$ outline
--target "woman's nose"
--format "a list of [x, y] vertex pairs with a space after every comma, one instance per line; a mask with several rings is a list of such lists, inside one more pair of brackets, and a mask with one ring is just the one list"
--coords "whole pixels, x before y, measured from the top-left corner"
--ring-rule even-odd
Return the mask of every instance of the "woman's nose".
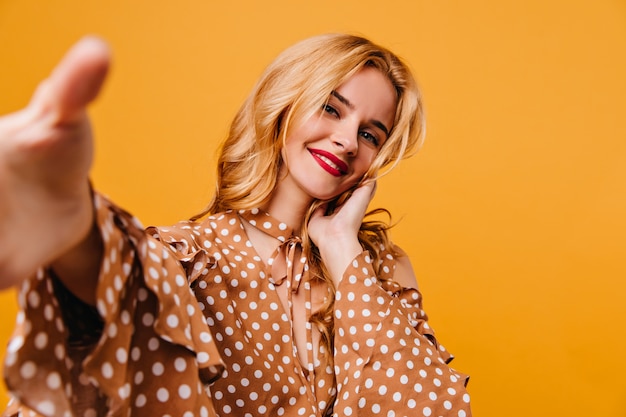
[[343, 129], [338, 129], [334, 131], [331, 138], [334, 145], [341, 149], [341, 151], [345, 153], [350, 156], [356, 155], [358, 148], [358, 139], [356, 130], [348, 127], [344, 127]]

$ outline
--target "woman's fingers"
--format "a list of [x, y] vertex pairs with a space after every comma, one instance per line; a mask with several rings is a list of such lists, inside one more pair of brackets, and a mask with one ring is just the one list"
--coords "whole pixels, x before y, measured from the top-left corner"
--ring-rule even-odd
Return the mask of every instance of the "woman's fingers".
[[365, 215], [368, 206], [372, 199], [375, 192], [376, 185], [376, 181], [368, 181], [355, 189], [352, 194], [343, 205], [336, 210], [336, 214], [340, 217], [344, 218], [347, 224], [358, 231]]
[[336, 208], [332, 214], [325, 215], [326, 207], [325, 205], [318, 207], [311, 217], [309, 224], [309, 230], [310, 236], [318, 246], [328, 243], [324, 240], [329, 237], [333, 240], [356, 239], [359, 230], [369, 204], [374, 194], [376, 186], [376, 181], [368, 181], [355, 189], [351, 195], [341, 206]]
[[345, 204], [351, 204], [359, 208], [362, 213], [364, 214], [375, 193], [376, 187], [376, 181], [372, 180], [364, 183], [355, 189], [351, 196]]
[[376, 186], [374, 181], [370, 181], [358, 187], [346, 201], [331, 214], [325, 216], [323, 207], [318, 208], [313, 214], [309, 223], [309, 236], [317, 246], [327, 269], [337, 285], [350, 261], [363, 250], [358, 239], [358, 233], [368, 206], [373, 196]]

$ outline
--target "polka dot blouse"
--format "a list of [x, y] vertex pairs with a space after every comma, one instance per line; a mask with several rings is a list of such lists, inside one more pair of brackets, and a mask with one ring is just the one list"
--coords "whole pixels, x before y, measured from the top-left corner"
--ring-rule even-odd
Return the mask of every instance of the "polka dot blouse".
[[[297, 352], [293, 324], [294, 296], [303, 296], [307, 316], [313, 311], [307, 261], [298, 257], [300, 242], [284, 224], [259, 211], [225, 212], [200, 222], [181, 222], [169, 228], [143, 228], [133, 217], [96, 194], [97, 220], [105, 247], [95, 308], [82, 303], [64, 288], [52, 271], [43, 268], [21, 286], [16, 331], [8, 346], [5, 362], [5, 377], [12, 399], [4, 415], [39, 416], [298, 416], [321, 417], [326, 412], [335, 416], [471, 416], [466, 376], [447, 366], [452, 357], [436, 340], [424, 314], [419, 291], [390, 283], [396, 265], [392, 255], [382, 250], [380, 275], [376, 277], [368, 251], [355, 258], [338, 285], [334, 310], [334, 367], [309, 322], [305, 323], [306, 352]], [[265, 260], [258, 255], [243, 228], [246, 223], [280, 241], [275, 258]], [[287, 288], [287, 303], [279, 295], [279, 287]]]

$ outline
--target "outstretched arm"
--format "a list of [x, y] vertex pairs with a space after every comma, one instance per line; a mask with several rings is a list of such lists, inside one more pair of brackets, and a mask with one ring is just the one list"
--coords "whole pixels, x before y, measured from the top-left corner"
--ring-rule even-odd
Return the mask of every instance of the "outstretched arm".
[[0, 118], [0, 289], [17, 284], [29, 276], [41, 265], [52, 265], [69, 289], [88, 302], [93, 300], [98, 267], [101, 255], [101, 245], [98, 233], [93, 224], [93, 208], [88, 176], [92, 160], [93, 146], [92, 135], [86, 108], [97, 96], [105, 79], [110, 63], [110, 54], [107, 45], [95, 38], [85, 38], [77, 43], [65, 56], [46, 80], [41, 83], [27, 107], [17, 112]]

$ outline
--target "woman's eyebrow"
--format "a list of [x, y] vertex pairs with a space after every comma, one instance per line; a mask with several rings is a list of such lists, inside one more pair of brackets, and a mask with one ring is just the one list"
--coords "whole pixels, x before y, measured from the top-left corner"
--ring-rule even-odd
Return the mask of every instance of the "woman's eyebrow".
[[381, 122], [377, 120], [371, 120], [370, 122], [384, 132], [387, 137], [389, 137], [389, 131], [385, 125]]
[[334, 91], [334, 90], [330, 93], [335, 97], [342, 103], [351, 109], [354, 109], [354, 105], [346, 98], [340, 94], [336, 91]]
[[[346, 98], [337, 92], [338, 91], [333, 90], [330, 95], [332, 95], [338, 99], [338, 100], [349, 108], [354, 110], [354, 105]], [[388, 138], [389, 136], [389, 129], [381, 122], [377, 120], [371, 120], [370, 123], [374, 125], [384, 132], [385, 133]]]

